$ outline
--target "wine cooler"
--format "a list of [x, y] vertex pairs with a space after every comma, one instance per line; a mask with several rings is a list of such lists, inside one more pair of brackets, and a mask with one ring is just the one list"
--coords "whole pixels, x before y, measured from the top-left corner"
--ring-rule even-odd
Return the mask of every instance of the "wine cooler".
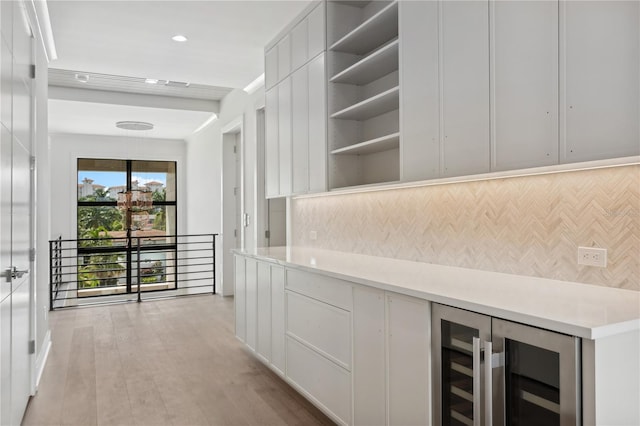
[[434, 372], [434, 426], [452, 426], [576, 426], [581, 424], [580, 363], [580, 339], [455, 308], [435, 304], [433, 308], [432, 328]]

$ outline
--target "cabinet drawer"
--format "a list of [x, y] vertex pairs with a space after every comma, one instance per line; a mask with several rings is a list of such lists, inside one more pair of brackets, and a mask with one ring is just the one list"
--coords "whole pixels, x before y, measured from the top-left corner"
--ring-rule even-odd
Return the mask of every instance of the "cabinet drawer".
[[351, 380], [350, 373], [324, 357], [318, 354], [291, 338], [287, 336], [287, 377], [306, 394], [345, 424], [350, 423], [351, 413]]
[[287, 269], [286, 274], [286, 288], [296, 292], [341, 308], [350, 312], [352, 309], [352, 294], [351, 283], [317, 274], [310, 273], [291, 269]]
[[351, 350], [350, 313], [338, 308], [292, 292], [286, 292], [287, 324], [287, 334], [303, 341], [348, 370], [351, 368]]

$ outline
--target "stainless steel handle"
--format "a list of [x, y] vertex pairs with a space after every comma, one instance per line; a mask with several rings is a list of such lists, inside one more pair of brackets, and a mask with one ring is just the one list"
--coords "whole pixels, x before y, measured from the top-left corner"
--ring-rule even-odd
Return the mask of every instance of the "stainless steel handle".
[[481, 426], [481, 400], [480, 396], [481, 382], [481, 373], [480, 369], [481, 361], [481, 342], [479, 338], [473, 336], [473, 349], [472, 347], [473, 355], [473, 426]]
[[23, 270], [18, 270], [17, 267], [13, 266], [11, 268], [7, 268], [1, 275], [5, 277], [5, 281], [9, 283], [14, 279], [20, 278], [24, 275], [28, 273], [29, 273], [29, 269]]
[[493, 406], [493, 385], [492, 381], [493, 371], [492, 373], [493, 362], [492, 341], [484, 341], [484, 377], [485, 381], [484, 385], [485, 413], [485, 426], [491, 426], [493, 423], [493, 414], [492, 410]]

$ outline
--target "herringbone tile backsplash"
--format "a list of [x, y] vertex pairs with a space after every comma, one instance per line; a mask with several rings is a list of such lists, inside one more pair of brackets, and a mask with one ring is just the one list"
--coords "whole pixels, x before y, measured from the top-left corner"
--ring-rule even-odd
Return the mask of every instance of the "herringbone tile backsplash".
[[[292, 201], [292, 241], [294, 245], [314, 247], [463, 267], [580, 282], [640, 291], [640, 165], [622, 167], [412, 188], [296, 199]], [[577, 246], [602, 247], [608, 249], [608, 264], [606, 269], [577, 265]], [[317, 231], [317, 239], [312, 241], [309, 237], [310, 231]]]

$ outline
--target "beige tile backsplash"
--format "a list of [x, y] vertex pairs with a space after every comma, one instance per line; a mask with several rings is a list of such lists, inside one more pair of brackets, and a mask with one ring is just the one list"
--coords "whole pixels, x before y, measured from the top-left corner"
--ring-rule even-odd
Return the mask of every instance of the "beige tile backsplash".
[[[291, 203], [292, 241], [294, 245], [314, 247], [448, 265], [572, 281], [640, 291], [640, 165], [621, 167], [402, 189], [295, 199]], [[577, 265], [577, 246], [602, 247], [608, 249], [608, 264], [606, 269]], [[317, 231], [317, 240], [309, 239], [310, 231]]]

